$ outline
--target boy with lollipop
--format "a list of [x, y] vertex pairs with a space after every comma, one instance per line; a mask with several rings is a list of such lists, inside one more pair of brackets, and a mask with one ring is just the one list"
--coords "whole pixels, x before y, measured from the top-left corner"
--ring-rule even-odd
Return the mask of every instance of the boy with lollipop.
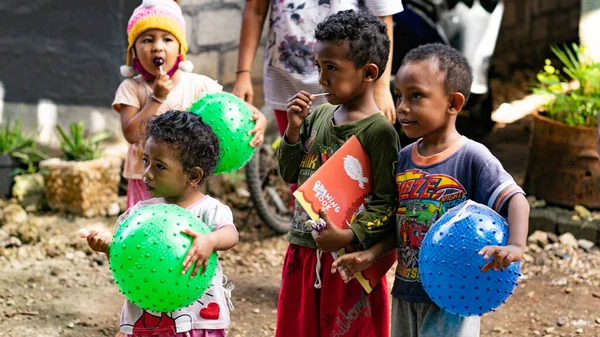
[[467, 200], [471, 200], [488, 206], [507, 218], [509, 230], [507, 246], [485, 246], [478, 253], [489, 261], [481, 268], [483, 272], [502, 269], [522, 258], [525, 247], [528, 229], [529, 205], [522, 190], [504, 169], [498, 159], [483, 145], [460, 135], [456, 129], [456, 118], [469, 97], [472, 80], [472, 71], [466, 58], [459, 52], [451, 47], [438, 43], [424, 45], [414, 49], [406, 55], [396, 75], [395, 89], [397, 117], [407, 137], [419, 139], [400, 151], [396, 171], [396, 183], [398, 198], [396, 221], [396, 233], [366, 250], [341, 256], [332, 265], [331, 272], [335, 273], [338, 267], [346, 268], [341, 277], [348, 281], [351, 275], [366, 268], [379, 258], [394, 249], [398, 249], [398, 262], [392, 296], [392, 337], [432, 337], [443, 336], [474, 337], [480, 334], [480, 316], [458, 316], [442, 309], [433, 302], [422, 285], [419, 268], [419, 255], [421, 251], [421, 242], [432, 224], [445, 212]]

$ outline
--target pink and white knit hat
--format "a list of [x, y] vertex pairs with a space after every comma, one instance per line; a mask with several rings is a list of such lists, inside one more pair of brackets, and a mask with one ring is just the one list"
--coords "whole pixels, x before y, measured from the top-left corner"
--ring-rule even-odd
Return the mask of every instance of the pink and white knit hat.
[[142, 4], [135, 9], [128, 23], [127, 31], [128, 35], [128, 46], [126, 56], [126, 65], [121, 67], [121, 74], [126, 77], [132, 77], [134, 72], [131, 66], [132, 49], [138, 36], [149, 29], [158, 29], [166, 31], [173, 35], [178, 41], [180, 45], [180, 53], [183, 61], [179, 63], [179, 69], [190, 73], [193, 69], [193, 65], [190, 61], [186, 61], [186, 53], [188, 49], [186, 38], [186, 27], [183, 15], [179, 4], [173, 0], [143, 0]]

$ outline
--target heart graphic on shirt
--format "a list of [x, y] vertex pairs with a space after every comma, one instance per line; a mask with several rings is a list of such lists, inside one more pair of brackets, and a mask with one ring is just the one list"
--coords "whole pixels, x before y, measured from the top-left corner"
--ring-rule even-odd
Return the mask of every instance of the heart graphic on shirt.
[[200, 317], [201, 317], [208, 320], [217, 320], [219, 316], [220, 312], [220, 307], [216, 302], [212, 302], [207, 305], [207, 307], [200, 310]]

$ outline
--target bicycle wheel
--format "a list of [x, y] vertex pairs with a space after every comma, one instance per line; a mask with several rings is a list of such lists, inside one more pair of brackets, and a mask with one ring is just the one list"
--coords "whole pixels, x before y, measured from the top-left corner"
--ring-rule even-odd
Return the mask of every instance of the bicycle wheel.
[[291, 195], [289, 185], [279, 176], [276, 152], [268, 142], [256, 150], [254, 155], [245, 167], [246, 179], [251, 199], [259, 217], [264, 223], [276, 232], [282, 234], [287, 232], [290, 226], [293, 213], [291, 205]]

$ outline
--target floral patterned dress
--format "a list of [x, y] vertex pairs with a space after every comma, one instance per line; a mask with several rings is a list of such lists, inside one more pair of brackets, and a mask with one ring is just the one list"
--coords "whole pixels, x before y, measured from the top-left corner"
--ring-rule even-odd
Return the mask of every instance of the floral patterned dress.
[[[402, 0], [271, 0], [271, 14], [269, 20], [269, 33], [265, 53], [264, 74], [265, 96], [267, 104], [278, 110], [286, 110], [286, 100], [301, 90], [306, 90], [312, 93], [321, 92], [318, 82], [318, 74], [315, 64], [315, 30], [318, 23], [322, 21], [328, 16], [339, 11], [351, 9], [367, 9], [377, 16], [385, 16], [392, 15], [402, 10]], [[314, 107], [325, 102], [324, 97], [318, 97]]]

